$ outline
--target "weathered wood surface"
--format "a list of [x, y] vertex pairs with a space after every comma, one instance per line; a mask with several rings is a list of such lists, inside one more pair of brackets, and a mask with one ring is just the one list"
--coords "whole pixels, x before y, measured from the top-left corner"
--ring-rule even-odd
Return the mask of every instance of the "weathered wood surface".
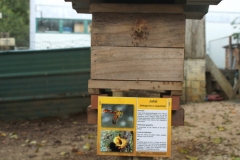
[[181, 96], [182, 94], [182, 90], [172, 90], [171, 92], [171, 96]]
[[131, 90], [129, 89], [138, 90], [182, 90], [182, 88], [183, 82], [163, 82], [145, 81], [116, 81], [98, 80], [89, 80], [88, 83], [88, 88], [91, 90], [95, 88], [98, 89], [105, 89], [124, 90]]
[[125, 13], [170, 13], [176, 13], [183, 14], [184, 12], [184, 6], [182, 5], [175, 5], [157, 4], [122, 4], [104, 3], [93, 3], [91, 4], [90, 5], [90, 11], [91, 13], [98, 12], [106, 12]]
[[164, 48], [152, 48], [130, 47], [92, 47], [91, 60], [91, 79], [108, 80], [138, 80], [167, 81], [183, 81], [184, 52], [184, 49]]
[[222, 73], [217, 67], [214, 63], [209, 56], [210, 55], [206, 55], [206, 58], [207, 70], [211, 72], [211, 73], [214, 78], [218, 83], [223, 90], [225, 94], [226, 94], [229, 99], [232, 99], [233, 97], [233, 91], [232, 87], [228, 81]]
[[[172, 111], [172, 126], [183, 126], [184, 124], [184, 109], [180, 106], [179, 110]], [[88, 112], [87, 115], [88, 113], [88, 118], [87, 120], [88, 124], [97, 124], [98, 110], [96, 109], [91, 109], [91, 106], [89, 106], [87, 112]]]
[[205, 20], [203, 19], [201, 20], [186, 20], [186, 28], [185, 45], [185, 58], [192, 58], [205, 59], [205, 52], [206, 54], [205, 45]]
[[236, 97], [237, 91], [239, 91], [240, 85], [240, 78], [237, 82], [237, 83], [234, 88], [233, 91], [233, 97]]
[[135, 46], [160, 47], [180, 47], [184, 48], [185, 34], [185, 16], [181, 14], [147, 14], [113, 13], [93, 13], [91, 41], [92, 46], [110, 46], [131, 47]]

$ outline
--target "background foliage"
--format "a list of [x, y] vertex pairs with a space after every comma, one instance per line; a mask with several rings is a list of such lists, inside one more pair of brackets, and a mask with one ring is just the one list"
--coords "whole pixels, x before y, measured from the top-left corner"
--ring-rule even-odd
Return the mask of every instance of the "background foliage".
[[235, 18], [233, 22], [231, 23], [235, 30], [235, 34], [234, 32], [233, 35], [232, 35], [235, 40], [237, 40], [237, 44], [240, 40], [240, 17], [236, 17], [238, 18]]
[[2, 14], [2, 19], [0, 19], [0, 32], [9, 32], [10, 36], [11, 37], [15, 38], [16, 46], [19, 47], [28, 47], [29, 45], [29, 0], [0, 0], [0, 11]]

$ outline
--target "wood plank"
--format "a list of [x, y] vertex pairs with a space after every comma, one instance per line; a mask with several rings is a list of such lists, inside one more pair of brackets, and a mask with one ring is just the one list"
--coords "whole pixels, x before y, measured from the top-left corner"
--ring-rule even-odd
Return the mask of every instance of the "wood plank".
[[185, 15], [179, 14], [159, 14], [123, 13], [93, 13], [92, 34], [91, 41], [92, 46], [110, 46], [131, 47], [135, 46], [160, 47], [184, 47], [185, 35]]
[[185, 58], [190, 58], [197, 59], [195, 58], [205, 59], [206, 50], [205, 49], [205, 20], [203, 19], [201, 20], [186, 20], [186, 28], [185, 45]]
[[[184, 124], [184, 110], [181, 106], [180, 109], [175, 111], [172, 111], [172, 126], [183, 126]], [[91, 109], [91, 106], [89, 106], [87, 112], [88, 113], [87, 120], [88, 124], [93, 124], [97, 125], [98, 110], [96, 109]]]
[[233, 90], [233, 97], [235, 97], [237, 93], [238, 89], [239, 91], [240, 83], [240, 78], [237, 82], [237, 83], [234, 89]]
[[123, 4], [105, 3], [92, 3], [94, 4], [90, 4], [90, 11], [91, 13], [98, 12], [105, 12], [124, 13], [177, 13], [182, 14], [184, 13], [184, 9], [183, 5], [176, 5], [158, 4]]
[[101, 94], [101, 92], [99, 88], [88, 88], [88, 93], [91, 94]]
[[182, 94], [182, 90], [177, 91], [173, 90], [172, 92], [171, 90], [171, 96], [181, 96]]
[[106, 89], [125, 90], [131, 90], [129, 89], [138, 90], [182, 90], [182, 88], [183, 82], [162, 82], [144, 81], [116, 81], [98, 80], [89, 80], [88, 83], [88, 88], [95, 88]]
[[92, 47], [91, 54], [91, 79], [106, 80], [142, 80], [165, 81], [183, 81], [184, 52], [184, 49], [164, 48], [157, 48], [125, 47]]
[[225, 77], [222, 73], [217, 67], [214, 63], [209, 56], [210, 55], [206, 55], [206, 62], [208, 70], [209, 70], [214, 78], [218, 83], [223, 90], [225, 94], [226, 94], [229, 99], [232, 99], [233, 98], [233, 94], [232, 87]]

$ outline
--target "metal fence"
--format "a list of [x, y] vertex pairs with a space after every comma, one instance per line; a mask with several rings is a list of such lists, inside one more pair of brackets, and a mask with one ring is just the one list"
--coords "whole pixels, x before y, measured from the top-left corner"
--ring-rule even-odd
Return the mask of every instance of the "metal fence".
[[[229, 37], [222, 37], [224, 38], [220, 38], [215, 40], [210, 41], [208, 45], [209, 49], [208, 47], [208, 54], [218, 68], [223, 69], [227, 68], [226, 67], [226, 49], [224, 47], [229, 45]], [[231, 37], [232, 43], [233, 44], [237, 43], [238, 42]]]
[[86, 48], [61, 49], [49, 50], [21, 51], [12, 51], [0, 52], [0, 120], [21, 119], [25, 118], [29, 119], [52, 116], [66, 116], [71, 113], [79, 112], [85, 110], [90, 103], [90, 97], [88, 94], [88, 81], [90, 77], [90, 47]]

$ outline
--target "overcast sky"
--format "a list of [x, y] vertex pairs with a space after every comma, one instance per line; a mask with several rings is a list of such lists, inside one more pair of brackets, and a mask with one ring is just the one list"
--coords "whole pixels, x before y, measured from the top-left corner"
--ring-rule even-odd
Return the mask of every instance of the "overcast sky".
[[213, 11], [228, 12], [240, 12], [240, 0], [222, 0], [221, 3], [215, 6], [216, 5], [211, 5], [209, 9], [209, 11]]

